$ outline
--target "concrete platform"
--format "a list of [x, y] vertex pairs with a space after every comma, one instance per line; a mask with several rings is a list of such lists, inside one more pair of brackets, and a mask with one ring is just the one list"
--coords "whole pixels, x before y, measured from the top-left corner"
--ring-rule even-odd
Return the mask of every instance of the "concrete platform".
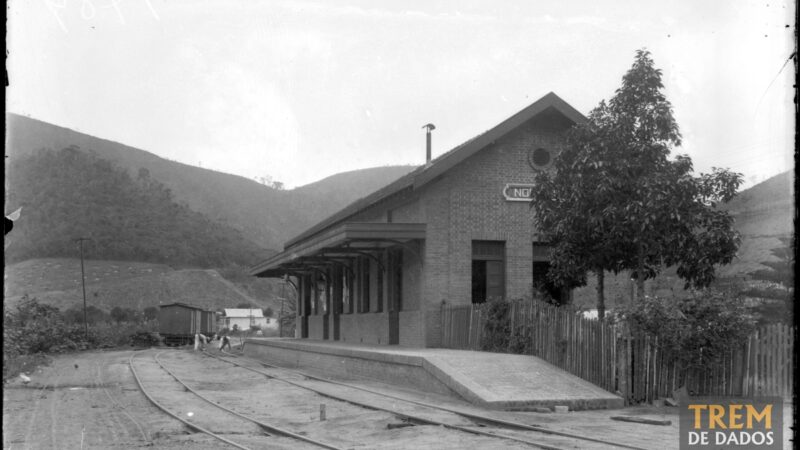
[[366, 379], [439, 394], [456, 395], [474, 404], [487, 408], [509, 410], [529, 410], [536, 407], [568, 406], [572, 410], [580, 410], [624, 407], [623, 399], [591, 383], [558, 368], [541, 359], [530, 356], [443, 349], [409, 348], [393, 346], [375, 346], [303, 339], [250, 338], [245, 341], [244, 350], [245, 355], [282, 366], [308, 370], [335, 378]]

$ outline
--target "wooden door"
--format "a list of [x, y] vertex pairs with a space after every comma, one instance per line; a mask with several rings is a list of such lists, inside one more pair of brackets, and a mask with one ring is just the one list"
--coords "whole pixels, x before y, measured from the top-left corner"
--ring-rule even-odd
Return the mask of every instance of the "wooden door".
[[504, 261], [486, 261], [486, 293], [487, 299], [492, 298], [503, 298], [505, 293], [504, 292]]

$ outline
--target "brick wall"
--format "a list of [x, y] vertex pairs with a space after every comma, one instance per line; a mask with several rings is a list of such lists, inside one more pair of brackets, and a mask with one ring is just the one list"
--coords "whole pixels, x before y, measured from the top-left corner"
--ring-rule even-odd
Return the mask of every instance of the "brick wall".
[[400, 311], [399, 316], [400, 328], [399, 345], [411, 347], [425, 347], [425, 330], [423, 320], [424, 315], [422, 311], [416, 310], [414, 311]]
[[388, 325], [389, 321], [388, 317], [388, 313], [377, 313], [371, 312], [362, 314], [346, 314], [340, 316], [340, 340], [344, 342], [370, 344], [387, 344], [389, 339]]
[[501, 240], [506, 242], [506, 298], [518, 298], [531, 294], [531, 247], [535, 231], [531, 209], [526, 202], [507, 202], [501, 194], [506, 183], [530, 183], [535, 173], [527, 163], [527, 150], [542, 147], [550, 149], [555, 153], [561, 150], [560, 133], [530, 126], [509, 135], [477, 153], [449, 171], [444, 178], [420, 196], [428, 217], [427, 240], [428, 248], [425, 271], [427, 282], [422, 293], [430, 307], [444, 299], [452, 304], [467, 304], [471, 302], [471, 249], [473, 240]]
[[309, 332], [308, 337], [311, 339], [316, 339], [320, 340], [323, 339], [323, 320], [327, 317], [320, 315], [312, 315], [308, 317]]
[[424, 321], [423, 321], [425, 328], [425, 347], [439, 347], [441, 344], [441, 305], [429, 306], [425, 311]]

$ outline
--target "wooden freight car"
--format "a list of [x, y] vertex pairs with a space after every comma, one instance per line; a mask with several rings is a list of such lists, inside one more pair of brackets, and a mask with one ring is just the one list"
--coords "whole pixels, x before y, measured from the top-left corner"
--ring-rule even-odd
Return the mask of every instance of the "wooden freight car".
[[170, 304], [160, 305], [158, 320], [159, 320], [159, 332], [164, 339], [165, 345], [186, 345], [192, 343], [195, 335], [199, 333], [210, 336], [216, 333], [216, 313], [199, 307], [182, 303], [174, 303]]

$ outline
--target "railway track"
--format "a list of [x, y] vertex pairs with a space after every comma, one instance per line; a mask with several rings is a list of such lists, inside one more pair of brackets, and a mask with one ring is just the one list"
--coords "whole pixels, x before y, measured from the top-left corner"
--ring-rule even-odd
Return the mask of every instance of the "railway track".
[[[136, 353], [130, 357], [129, 364], [137, 384], [149, 401], [167, 414], [182, 422], [191, 429], [209, 436], [233, 447], [245, 450], [267, 446], [271, 448], [296, 448], [296, 442], [308, 443], [311, 447], [338, 450], [344, 448], [302, 436], [286, 429], [228, 408], [203, 395], [196, 389], [191, 387], [182, 380], [158, 358], [163, 352], [152, 355], [152, 360], [144, 360], [140, 358], [135, 362]], [[146, 383], [142, 374], [143, 369], [147, 370], [146, 364], [151, 364], [148, 382], [154, 385], [158, 384], [157, 391], [174, 390], [175, 386], [170, 387], [169, 384], [180, 384], [179, 390], [190, 394], [195, 399], [187, 400], [185, 394], [181, 400], [158, 398], [153, 394], [153, 386], [145, 387]], [[257, 427], [256, 429], [239, 427], [235, 430], [226, 430], [227, 433], [217, 432], [212, 430], [219, 421], [219, 411]], [[257, 436], [261, 438], [256, 444], [237, 442], [223, 434], [250, 435], [249, 441], [253, 441], [252, 437]], [[155, 378], [152, 373], [153, 363], [174, 381], [165, 381], [163, 376]], [[290, 439], [294, 442], [275, 442], [277, 438], [269, 433]], [[178, 410], [188, 410], [186, 418]], [[204, 402], [207, 406], [202, 406]]]
[[[477, 413], [422, 402], [396, 396], [358, 386], [317, 377], [304, 372], [268, 364], [260, 361], [223, 352], [225, 355], [250, 363], [246, 364], [205, 352], [207, 356], [259, 374], [326, 397], [364, 407], [383, 411], [393, 414], [408, 422], [417, 424], [434, 425], [482, 436], [513, 441], [534, 447], [547, 449], [578, 448], [621, 448], [645, 450], [639, 447], [597, 438], [504, 420]], [[467, 426], [455, 424], [448, 415], [466, 419], [473, 424]], [[266, 371], [253, 365], [268, 367], [272, 371]], [[329, 389], [333, 385], [337, 389]], [[377, 397], [383, 401], [376, 401]]]
[[[199, 380], [187, 381], [191, 374], [179, 374], [183, 361], [163, 361], [160, 356], [166, 354], [194, 358], [191, 353], [171, 350], [157, 353], [148, 358], [130, 358], [129, 363], [137, 383], [147, 398], [156, 406], [191, 429], [209, 436], [235, 448], [299, 448], [298, 444], [308, 448], [409, 448], [391, 441], [396, 437], [391, 429], [415, 425], [435, 425], [414, 428], [426, 430], [429, 441], [432, 435], [443, 443], [429, 444], [424, 448], [457, 448], [474, 447], [518, 449], [532, 447], [556, 450], [564, 448], [584, 448], [579, 446], [564, 447], [528, 442], [523, 439], [495, 435], [470, 428], [419, 416], [350, 401], [327, 401], [332, 416], [351, 417], [349, 437], [339, 436], [343, 430], [335, 421], [310, 423], [314, 425], [332, 422], [330, 426], [312, 427], [297, 431], [303, 424], [293, 420], [272, 416], [274, 423], [267, 423], [262, 410], [258, 417], [242, 410], [252, 410], [252, 406], [224, 407], [242, 397], [240, 393], [231, 393], [231, 383], [210, 382], [204, 373]], [[287, 392], [285, 386], [281, 396], [290, 399], [288, 404], [280, 405], [281, 416], [296, 414], [292, 409], [304, 404], [319, 404], [320, 394], [296, 387], [290, 387], [293, 392]], [[214, 428], [215, 421], [205, 419], [219, 414], [208, 409], [215, 409], [248, 424], [250, 428], [232, 427], [229, 420], [227, 426]], [[224, 393], [215, 397], [203, 395], [214, 389], [205, 389], [203, 385], [221, 385]], [[254, 376], [249, 382], [265, 388], [263, 378]], [[271, 377], [267, 379], [275, 384], [267, 390], [284, 385], [283, 381]], [[351, 432], [357, 427], [361, 432], [358, 437]], [[386, 421], [395, 422], [396, 427], [386, 426]], [[306, 436], [309, 432], [318, 435], [312, 439]], [[186, 416], [186, 410], [195, 412], [191, 417]], [[305, 416], [302, 421], [308, 425], [311, 421]], [[276, 437], [282, 437], [284, 441], [276, 442]], [[176, 399], [176, 391], [180, 393], [180, 399]], [[411, 432], [411, 443], [416, 433]], [[464, 432], [474, 436], [467, 438]], [[398, 418], [404, 421], [397, 425]], [[279, 425], [288, 422], [289, 426]], [[141, 375], [146, 369], [147, 375]]]

